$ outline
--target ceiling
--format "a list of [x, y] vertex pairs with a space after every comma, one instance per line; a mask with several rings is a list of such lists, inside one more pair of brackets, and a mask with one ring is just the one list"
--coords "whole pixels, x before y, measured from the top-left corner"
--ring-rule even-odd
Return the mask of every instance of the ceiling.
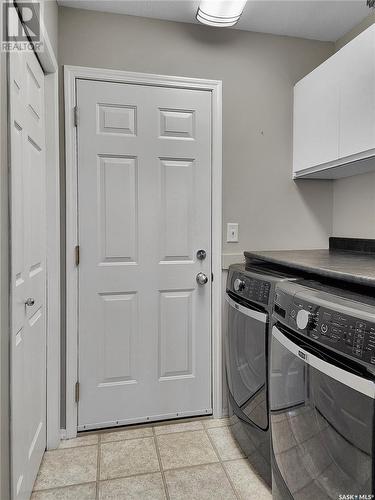
[[[366, 5], [366, 0], [248, 0], [246, 7], [236, 29], [291, 36], [326, 41], [335, 41], [349, 31], [366, 17], [371, 11]], [[199, 1], [191, 0], [58, 0], [58, 4], [63, 6], [152, 18], [191, 23], [197, 23], [195, 16]]]

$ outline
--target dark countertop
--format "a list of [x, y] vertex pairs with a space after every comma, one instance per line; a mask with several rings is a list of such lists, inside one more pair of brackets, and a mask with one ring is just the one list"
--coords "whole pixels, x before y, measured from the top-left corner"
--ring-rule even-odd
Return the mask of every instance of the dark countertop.
[[375, 287], [375, 254], [355, 252], [344, 250], [332, 250], [324, 249], [322, 250], [299, 250], [277, 251], [249, 251], [245, 252], [246, 259], [257, 259], [275, 264], [302, 271], [308, 272], [327, 277], [363, 285]]

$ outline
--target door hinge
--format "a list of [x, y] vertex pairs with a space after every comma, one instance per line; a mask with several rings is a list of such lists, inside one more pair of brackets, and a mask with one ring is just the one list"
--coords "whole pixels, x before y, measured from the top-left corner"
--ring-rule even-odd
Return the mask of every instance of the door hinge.
[[78, 403], [80, 398], [80, 383], [77, 381], [75, 385], [75, 402]]
[[211, 273], [211, 280], [213, 283], [214, 279], [214, 275], [215, 274]]
[[81, 246], [77, 245], [75, 247], [75, 264], [77, 267], [80, 263], [80, 247]]
[[73, 109], [74, 125], [76, 128], [78, 125], [78, 106], [76, 105]]

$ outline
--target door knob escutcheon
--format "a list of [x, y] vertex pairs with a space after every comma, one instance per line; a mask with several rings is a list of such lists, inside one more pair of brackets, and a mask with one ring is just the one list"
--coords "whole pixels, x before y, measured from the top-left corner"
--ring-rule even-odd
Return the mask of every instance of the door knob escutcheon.
[[203, 260], [205, 259], [207, 255], [205, 250], [201, 249], [197, 251], [196, 255], [198, 260]]

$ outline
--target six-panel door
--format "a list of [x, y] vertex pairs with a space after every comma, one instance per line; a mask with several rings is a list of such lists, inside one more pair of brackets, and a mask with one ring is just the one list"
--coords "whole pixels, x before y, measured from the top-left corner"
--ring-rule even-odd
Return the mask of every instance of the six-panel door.
[[[78, 407], [78, 429], [89, 428], [207, 413], [211, 413], [210, 307], [211, 285], [197, 285], [196, 276], [200, 271], [211, 277], [211, 92], [171, 88], [77, 80], [77, 100], [79, 112], [78, 135], [78, 192], [79, 238], [81, 261], [79, 267], [79, 367], [80, 399]], [[196, 254], [201, 248], [207, 252], [206, 260], [197, 259]]]

